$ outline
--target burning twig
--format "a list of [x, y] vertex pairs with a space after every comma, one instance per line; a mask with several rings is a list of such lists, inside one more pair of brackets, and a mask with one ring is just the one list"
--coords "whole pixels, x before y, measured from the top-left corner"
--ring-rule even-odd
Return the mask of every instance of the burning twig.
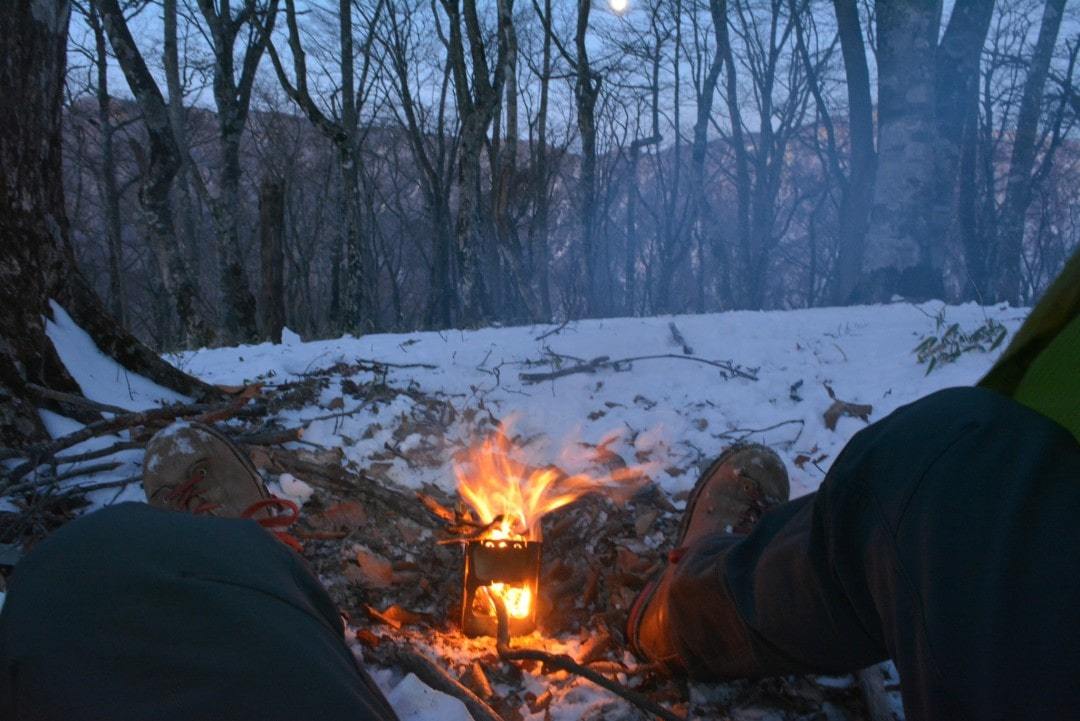
[[505, 604], [497, 594], [487, 593], [488, 598], [494, 607], [497, 619], [497, 650], [499, 657], [506, 661], [538, 661], [549, 667], [578, 675], [608, 690], [641, 709], [667, 721], [685, 721], [685, 719], [655, 703], [644, 695], [607, 678], [601, 674], [576, 662], [567, 655], [550, 653], [533, 649], [511, 649], [509, 645], [509, 620]]

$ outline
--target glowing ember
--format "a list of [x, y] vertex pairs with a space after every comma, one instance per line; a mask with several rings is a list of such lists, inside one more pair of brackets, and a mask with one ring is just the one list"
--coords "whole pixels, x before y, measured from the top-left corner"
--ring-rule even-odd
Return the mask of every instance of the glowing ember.
[[[524, 619], [529, 617], [532, 603], [532, 590], [526, 585], [508, 584], [500, 582], [494, 582], [487, 586], [488, 591], [502, 599], [510, 618]], [[473, 609], [475, 613], [494, 615], [494, 609], [486, 598], [481, 601], [481, 596], [477, 594]]]

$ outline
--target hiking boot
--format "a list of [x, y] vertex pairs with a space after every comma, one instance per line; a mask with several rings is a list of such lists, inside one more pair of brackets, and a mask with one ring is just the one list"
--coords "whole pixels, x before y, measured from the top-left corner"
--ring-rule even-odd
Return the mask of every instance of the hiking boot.
[[165, 509], [232, 518], [251, 518], [271, 531], [290, 547], [300, 551], [298, 540], [282, 530], [296, 521], [299, 512], [296, 503], [271, 495], [247, 454], [225, 435], [210, 426], [180, 420], [154, 435], [147, 445], [143, 469], [143, 484], [149, 505]]
[[669, 672], [685, 671], [685, 665], [679, 657], [669, 627], [668, 588], [674, 575], [675, 566], [688, 549], [703, 537], [719, 533], [728, 533], [734, 536], [747, 534], [767, 509], [788, 500], [790, 491], [787, 471], [781, 458], [768, 447], [758, 444], [740, 444], [728, 448], [700, 476], [691, 493], [677, 534], [675, 548], [669, 555], [668, 565], [649, 581], [631, 606], [627, 629], [627, 638], [633, 651], [641, 658], [654, 662]]

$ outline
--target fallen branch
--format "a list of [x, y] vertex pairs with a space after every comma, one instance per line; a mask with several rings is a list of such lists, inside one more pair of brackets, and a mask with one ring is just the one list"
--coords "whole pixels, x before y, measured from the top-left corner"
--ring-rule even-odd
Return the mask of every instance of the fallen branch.
[[59, 465], [83, 462], [109, 456], [122, 451], [129, 450], [141, 449], [145, 448], [145, 444], [137, 441], [121, 441], [106, 447], [78, 454], [66, 455], [57, 455], [53, 457], [53, 462]]
[[130, 413], [129, 409], [94, 401], [81, 395], [59, 391], [34, 384], [27, 384], [26, 387], [32, 394], [41, 399], [51, 400], [85, 408], [102, 413], [109, 413], [119, 415]]
[[61, 451], [94, 437], [150, 423], [175, 420], [179, 418], [203, 417], [228, 412], [231, 416], [243, 412], [260, 412], [265, 408], [261, 406], [244, 407], [248, 399], [216, 404], [207, 404], [201, 403], [166, 406], [149, 410], [123, 414], [89, 424], [77, 431], [57, 439], [33, 445], [26, 449], [24, 455], [29, 459], [8, 473], [6, 486], [0, 489], [1, 494], [18, 480]]
[[81, 476], [88, 475], [115, 470], [121, 466], [121, 462], [115, 461], [81, 467], [56, 475], [45, 475], [26, 481], [8, 486], [3, 492], [3, 496], [11, 496], [37, 489], [51, 489], [61, 482], [67, 480]]
[[544, 333], [534, 338], [535, 341], [540, 341], [559, 333], [567, 327], [570, 321], [568, 318], [555, 328]]
[[685, 721], [685, 719], [654, 702], [643, 694], [628, 688], [576, 662], [566, 654], [554, 654], [532, 649], [511, 649], [509, 645], [509, 624], [505, 603], [493, 593], [488, 593], [487, 596], [495, 608], [497, 620], [497, 650], [499, 657], [506, 661], [538, 661], [550, 668], [561, 670], [580, 676], [613, 693], [643, 710], [667, 721]]
[[423, 363], [395, 363], [370, 359], [357, 358], [355, 362], [359, 367], [365, 364], [373, 366], [382, 366], [388, 368], [406, 369], [413, 368], [419, 368], [433, 370], [437, 369], [438, 365]]
[[760, 428], [734, 428], [719, 434], [714, 434], [715, 438], [732, 441], [738, 443], [752, 435], [767, 432], [788, 425], [799, 425], [800, 429], [794, 438], [787, 442], [789, 447], [793, 445], [797, 442], [805, 428], [805, 420], [801, 419], [789, 419], [766, 427]]
[[238, 435], [231, 438], [236, 443], [251, 445], [277, 445], [301, 440], [303, 429], [301, 426], [296, 428], [280, 429]]
[[673, 359], [691, 361], [719, 368], [722, 372], [725, 378], [741, 377], [750, 380], [757, 381], [758, 377], [754, 373], [739, 366], [730, 361], [717, 361], [689, 355], [669, 354], [656, 354], [612, 360], [607, 356], [600, 356], [584, 363], [578, 365], [542, 373], [520, 373], [518, 378], [524, 382], [533, 383], [555, 379], [578, 373], [592, 373], [603, 368], [611, 368], [617, 370], [622, 366], [626, 366], [638, 361], [662, 359]]
[[456, 680], [425, 656], [397, 645], [391, 647], [382, 655], [382, 659], [415, 674], [420, 680], [430, 687], [459, 699], [466, 707], [475, 721], [503, 721], [502, 717], [472, 691]]

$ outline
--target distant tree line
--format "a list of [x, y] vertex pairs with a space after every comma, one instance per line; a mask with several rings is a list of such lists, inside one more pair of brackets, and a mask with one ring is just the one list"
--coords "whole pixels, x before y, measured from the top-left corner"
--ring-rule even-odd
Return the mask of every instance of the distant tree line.
[[928, 298], [1031, 303], [1080, 241], [1080, 93], [1075, 84], [1079, 19], [1064, 0], [956, 0], [946, 17], [940, 0], [633, 0], [623, 15], [594, 0], [74, 0], [63, 126], [66, 201], [76, 259], [114, 317], [157, 349], [280, 338], [283, 324], [307, 335], [539, 322], [569, 318], [811, 306]]

